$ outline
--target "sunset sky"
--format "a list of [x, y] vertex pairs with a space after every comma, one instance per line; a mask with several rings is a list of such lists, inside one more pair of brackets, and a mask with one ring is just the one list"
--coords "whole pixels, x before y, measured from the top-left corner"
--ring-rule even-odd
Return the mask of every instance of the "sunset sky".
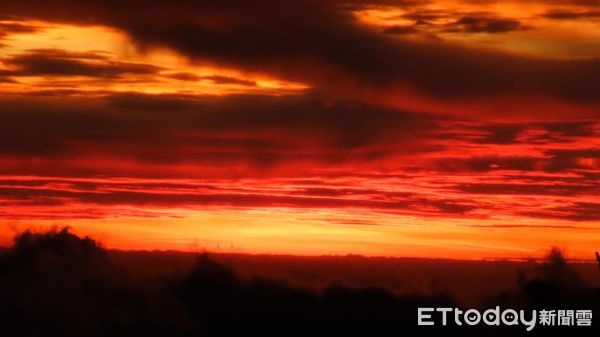
[[93, 235], [109, 248], [199, 250], [250, 253], [301, 254], [356, 254], [394, 256], [464, 258], [539, 257], [552, 245], [564, 248], [569, 257], [588, 259], [600, 248], [600, 1], [594, 0], [396, 0], [265, 0], [261, 1], [141, 0], [0, 0], [0, 244], [7, 245], [17, 231], [67, 225], [77, 233]]

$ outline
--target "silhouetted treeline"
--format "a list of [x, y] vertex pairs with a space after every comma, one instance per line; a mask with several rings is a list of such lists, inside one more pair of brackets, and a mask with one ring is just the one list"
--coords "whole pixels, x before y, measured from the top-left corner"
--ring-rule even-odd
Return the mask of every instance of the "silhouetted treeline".
[[[39, 234], [26, 232], [17, 236], [13, 247], [4, 251], [0, 256], [0, 336], [238, 336], [242, 335], [275, 336], [406, 336], [463, 335], [474, 336], [489, 335], [532, 335], [553, 333], [550, 328], [536, 327], [533, 332], [525, 332], [524, 327], [467, 327], [447, 326], [417, 327], [417, 307], [456, 307], [458, 302], [449, 294], [395, 294], [383, 288], [352, 288], [340, 285], [332, 285], [320, 291], [291, 286], [281, 281], [257, 277], [247, 279], [239, 278], [232, 269], [204, 254], [199, 256], [195, 267], [188, 271], [167, 276], [142, 279], [130, 276], [127, 270], [111, 261], [109, 254], [92, 239], [78, 237], [65, 229]], [[587, 285], [565, 261], [556, 249], [540, 267], [538, 276], [517, 275], [519, 287], [499, 293], [481, 304], [481, 310], [498, 305], [504, 308], [523, 309], [597, 309], [600, 305], [600, 290]], [[598, 334], [595, 326], [552, 328], [556, 332], [570, 332], [578, 336]]]

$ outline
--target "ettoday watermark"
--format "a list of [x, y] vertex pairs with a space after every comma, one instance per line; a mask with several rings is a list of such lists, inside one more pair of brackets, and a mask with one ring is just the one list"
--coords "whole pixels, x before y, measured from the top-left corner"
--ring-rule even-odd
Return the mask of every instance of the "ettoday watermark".
[[418, 326], [430, 326], [438, 324], [445, 326], [452, 323], [459, 326], [465, 325], [472, 326], [483, 324], [490, 326], [498, 326], [503, 325], [508, 326], [523, 325], [527, 331], [533, 330], [537, 325], [550, 326], [591, 326], [592, 322], [592, 310], [531, 310], [531, 311], [508, 309], [503, 310], [498, 306], [481, 312], [476, 309], [463, 310], [456, 308], [445, 307], [435, 308], [418, 308]]

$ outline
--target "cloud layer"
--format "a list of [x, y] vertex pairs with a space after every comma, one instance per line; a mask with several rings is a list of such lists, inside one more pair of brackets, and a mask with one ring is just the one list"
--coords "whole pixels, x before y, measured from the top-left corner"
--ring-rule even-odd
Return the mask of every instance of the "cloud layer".
[[[513, 1], [312, 1], [126, 1], [24, 0], [0, 3], [0, 216], [7, 221], [71, 221], [95, 219], [134, 227], [135, 219], [181, 219], [193, 214], [257, 212], [266, 223], [287, 212], [299, 215], [290, 223], [325, 234], [329, 228], [349, 227], [339, 241], [368, 243], [371, 237], [354, 234], [357, 227], [384, 229], [420, 224], [430, 236], [411, 231], [411, 243], [493, 249], [506, 246], [506, 237], [489, 235], [493, 229], [515, 234], [525, 227], [550, 240], [572, 240], [567, 243], [583, 247], [598, 236], [600, 159], [599, 87], [600, 69], [598, 6], [588, 1], [536, 1], [535, 6]], [[387, 232], [376, 242], [382, 250], [401, 242], [401, 234]], [[571, 234], [586, 233], [587, 239], [553, 235], [543, 229], [560, 229]], [[306, 245], [325, 239], [307, 234]], [[256, 213], [245, 220], [258, 222]]]

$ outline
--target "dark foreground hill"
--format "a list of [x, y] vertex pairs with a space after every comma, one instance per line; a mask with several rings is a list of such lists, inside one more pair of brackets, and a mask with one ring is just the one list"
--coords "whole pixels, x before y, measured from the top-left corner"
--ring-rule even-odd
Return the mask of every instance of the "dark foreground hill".
[[[239, 278], [247, 280], [257, 276], [285, 281], [291, 286], [322, 290], [333, 284], [343, 285], [353, 288], [365, 288], [378, 287], [387, 289], [397, 294], [451, 294], [461, 305], [468, 306], [476, 305], [500, 292], [519, 287], [519, 275], [526, 277], [537, 277], [540, 272], [540, 261], [528, 260], [519, 261], [515, 260], [458, 260], [431, 258], [366, 257], [358, 255], [334, 256], [303, 256], [281, 255], [224, 254], [210, 253], [211, 259], [231, 268]], [[108, 250], [107, 254], [112, 263], [127, 271], [130, 276], [141, 279], [159, 278], [177, 273], [185, 273], [196, 265], [199, 253], [172, 251], [128, 251]], [[594, 286], [600, 286], [600, 271], [595, 261], [585, 262], [575, 261], [568, 265], [585, 283]]]
[[[589, 327], [537, 327], [531, 332], [526, 332], [524, 326], [500, 327], [440, 325], [424, 327], [417, 325], [417, 307], [455, 307], [463, 305], [450, 293], [414, 291], [395, 292], [381, 287], [362, 287], [332, 284], [319, 287], [305, 287], [271, 277], [261, 277], [248, 274], [240, 276], [223, 257], [200, 254], [190, 266], [180, 260], [180, 268], [166, 268], [158, 262], [161, 258], [105, 251], [92, 238], [80, 238], [65, 229], [41, 234], [24, 233], [16, 237], [14, 246], [0, 254], [0, 330], [3, 336], [251, 336], [343, 336], [347, 335], [380, 336], [430, 336], [447, 334], [467, 336], [537, 335], [559, 332], [579, 335], [594, 335], [598, 333], [596, 325]], [[581, 277], [577, 269], [565, 262], [559, 251], [554, 251], [546, 262], [537, 266], [535, 273], [519, 273], [515, 275], [515, 287], [494, 293], [477, 304], [482, 310], [498, 305], [504, 308], [525, 309], [586, 309], [597, 310], [600, 305], [600, 290]], [[158, 272], [147, 272], [152, 267], [141, 262], [155, 261]]]

